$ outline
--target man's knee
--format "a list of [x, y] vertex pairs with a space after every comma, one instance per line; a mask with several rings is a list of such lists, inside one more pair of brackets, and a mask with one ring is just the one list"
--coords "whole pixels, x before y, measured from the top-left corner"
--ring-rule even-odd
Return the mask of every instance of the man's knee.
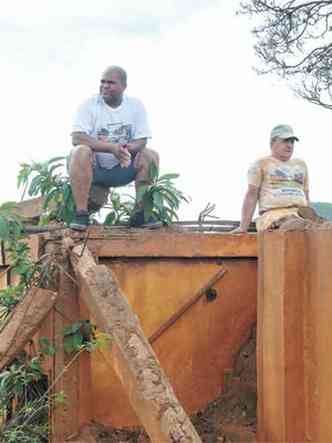
[[69, 168], [69, 172], [73, 165], [79, 163], [90, 163], [92, 166], [94, 159], [94, 153], [92, 149], [89, 146], [85, 145], [76, 145], [72, 150], [69, 157], [68, 162]]
[[134, 166], [138, 169], [148, 166], [152, 163], [154, 163], [157, 168], [159, 168], [159, 156], [158, 152], [152, 149], [148, 148], [144, 148], [141, 152], [138, 153], [136, 157], [134, 162]]

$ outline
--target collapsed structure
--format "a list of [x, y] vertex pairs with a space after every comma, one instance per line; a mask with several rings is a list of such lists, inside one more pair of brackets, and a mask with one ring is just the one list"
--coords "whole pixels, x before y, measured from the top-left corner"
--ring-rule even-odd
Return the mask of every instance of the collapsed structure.
[[[332, 441], [332, 432], [329, 408], [331, 400], [329, 347], [332, 337], [330, 332], [332, 280], [330, 276], [332, 231], [266, 232], [258, 236], [250, 234], [240, 236], [211, 231], [203, 233], [201, 229], [167, 228], [154, 231], [114, 228], [91, 227], [86, 234], [58, 231], [31, 236], [29, 241], [35, 257], [52, 256], [57, 263], [57, 272], [51, 288], [33, 288], [16, 308], [0, 335], [0, 366], [5, 367], [30, 340], [46, 336], [58, 351], [44, 362], [44, 367], [53, 393], [65, 392], [66, 400], [64, 405], [50, 409], [50, 442], [72, 441], [87, 442], [94, 441], [87, 428], [91, 422], [122, 428], [142, 425], [153, 442], [201, 442], [200, 438], [188, 417], [218, 397], [233, 374], [235, 357], [249, 336], [256, 319], [258, 302], [257, 332], [258, 338], [258, 442]], [[64, 328], [78, 320], [88, 320], [111, 338], [107, 348], [90, 353], [80, 351], [75, 358], [64, 350]], [[2, 268], [7, 271], [6, 252], [1, 250]], [[2, 279], [3, 288], [8, 281], [4, 272]]]

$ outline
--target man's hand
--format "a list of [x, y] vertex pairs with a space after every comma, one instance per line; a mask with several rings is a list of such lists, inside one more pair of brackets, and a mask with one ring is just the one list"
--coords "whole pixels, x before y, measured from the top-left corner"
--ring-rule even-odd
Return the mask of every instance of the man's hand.
[[131, 161], [131, 155], [126, 146], [118, 143], [114, 145], [114, 149], [113, 153], [117, 158], [119, 161], [121, 167], [127, 167], [130, 165]]
[[234, 229], [229, 232], [231, 234], [244, 234], [248, 231], [246, 230], [240, 226]]

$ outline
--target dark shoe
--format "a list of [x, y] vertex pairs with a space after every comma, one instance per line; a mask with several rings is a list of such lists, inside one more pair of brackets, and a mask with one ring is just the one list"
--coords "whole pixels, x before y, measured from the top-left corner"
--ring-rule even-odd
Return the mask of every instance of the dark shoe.
[[162, 222], [156, 220], [154, 216], [151, 216], [147, 222], [145, 222], [144, 217], [144, 211], [142, 210], [138, 210], [133, 213], [129, 220], [129, 226], [135, 228], [146, 228], [153, 229], [158, 228], [162, 226]]
[[74, 230], [83, 231], [84, 231], [88, 228], [89, 224], [89, 213], [86, 211], [78, 212], [73, 220], [70, 224], [69, 227]]

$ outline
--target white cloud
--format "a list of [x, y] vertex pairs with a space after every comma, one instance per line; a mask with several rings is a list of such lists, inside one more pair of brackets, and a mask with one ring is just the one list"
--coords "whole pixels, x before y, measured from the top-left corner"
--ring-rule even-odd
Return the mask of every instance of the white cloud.
[[257, 77], [251, 68], [254, 62], [249, 24], [243, 17], [234, 18], [232, 2], [152, 1], [135, 2], [122, 0], [120, 9], [119, 2], [101, 0], [97, 2], [32, 1], [24, 3], [15, 0], [3, 5], [0, 46], [0, 59], [2, 67], [2, 81], [0, 85], [1, 108], [2, 138], [5, 165], [0, 176], [0, 201], [14, 198], [16, 194], [15, 185], [18, 162], [30, 159], [44, 159], [69, 152], [70, 146], [70, 131], [72, 116], [79, 102], [97, 91], [100, 73], [108, 64], [118, 64], [127, 68], [129, 79], [128, 93], [140, 97], [147, 106], [153, 131], [153, 146], [161, 152], [162, 170], [180, 172], [179, 186], [194, 198], [192, 204], [183, 210], [183, 217], [194, 217], [210, 201], [217, 203], [217, 214], [224, 218], [239, 217], [242, 197], [245, 189], [247, 166], [257, 157], [268, 153], [268, 138], [271, 127], [281, 122], [293, 124], [301, 139], [298, 149], [299, 155], [307, 160], [311, 174], [312, 196], [314, 200], [331, 200], [327, 179], [331, 157], [328, 143], [329, 113], [293, 97], [286, 87], [273, 83], [269, 78]]

